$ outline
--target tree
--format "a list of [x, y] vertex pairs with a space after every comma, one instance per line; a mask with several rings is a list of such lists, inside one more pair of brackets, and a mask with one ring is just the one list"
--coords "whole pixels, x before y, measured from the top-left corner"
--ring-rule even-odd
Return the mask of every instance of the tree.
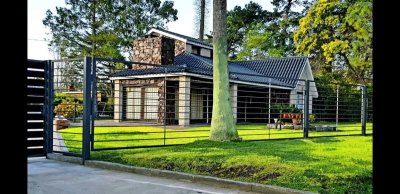
[[195, 37], [198, 37], [199, 40], [203, 41], [204, 37], [205, 36], [204, 31], [208, 29], [208, 22], [206, 22], [209, 17], [210, 1], [211, 0], [194, 0], [193, 3], [195, 11], [194, 24], [195, 24], [194, 27]]
[[240, 140], [236, 127], [236, 122], [234, 122], [233, 114], [229, 89], [228, 67], [227, 60], [227, 51], [226, 8], [226, 0], [213, 0], [213, 30], [214, 34], [213, 39], [213, 105], [211, 127], [210, 139], [216, 141], [235, 141]]
[[49, 46], [59, 48], [62, 57], [74, 57], [87, 55], [97, 57], [122, 59], [124, 54], [132, 54], [132, 41], [136, 38], [143, 35], [150, 27], [158, 27], [163, 28], [166, 22], [177, 20], [177, 10], [173, 8], [173, 2], [169, 1], [165, 1], [161, 6], [161, 0], [65, 0], [66, 7], [56, 7], [56, 14], [48, 10], [44, 19], [43, 24], [50, 29], [51, 39]]
[[[272, 3], [275, 7], [268, 20], [257, 23], [253, 23], [246, 33], [244, 37], [241, 51], [238, 54], [238, 60], [260, 59], [264, 59], [267, 57], [280, 57], [293, 56], [294, 54], [295, 47], [293, 39], [293, 31], [298, 28], [298, 24], [299, 20], [309, 5], [309, 1], [291, 0], [273, 0]], [[299, 8], [303, 8], [301, 12]], [[296, 9], [299, 11], [294, 11]]]
[[262, 9], [261, 5], [251, 1], [242, 8], [241, 6], [235, 6], [232, 10], [227, 13], [227, 44], [228, 51], [227, 49], [228, 54], [231, 59], [235, 59], [237, 54], [241, 49], [243, 42], [245, 36], [248, 30], [255, 24], [260, 23], [264, 23], [270, 20], [271, 14], [267, 11]]
[[301, 19], [299, 29], [295, 32], [294, 37], [296, 44], [296, 52], [303, 55], [307, 55], [311, 57], [313, 68], [318, 74], [330, 74], [340, 72], [349, 81], [356, 83], [367, 83], [371, 81], [372, 77], [372, 0], [319, 0], [310, 8], [305, 17]]

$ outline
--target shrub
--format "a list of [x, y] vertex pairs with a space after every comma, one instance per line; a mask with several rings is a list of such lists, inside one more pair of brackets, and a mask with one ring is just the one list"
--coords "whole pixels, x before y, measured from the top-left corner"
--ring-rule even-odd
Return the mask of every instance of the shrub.
[[285, 113], [302, 113], [302, 110], [298, 108], [297, 108], [293, 105], [281, 103], [276, 103], [278, 104], [273, 104], [271, 107], [271, 112], [272, 114]]
[[315, 120], [315, 115], [314, 114], [310, 114], [309, 117], [309, 121], [310, 123], [314, 123], [316, 119]]
[[59, 116], [61, 115], [68, 119], [75, 115], [75, 116], [79, 116], [82, 115], [83, 111], [83, 105], [70, 99], [63, 99], [54, 109], [54, 113]]

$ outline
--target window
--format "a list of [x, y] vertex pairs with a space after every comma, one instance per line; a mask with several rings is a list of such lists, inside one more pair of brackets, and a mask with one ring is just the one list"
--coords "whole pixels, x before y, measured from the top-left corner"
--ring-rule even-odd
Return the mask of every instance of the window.
[[303, 92], [297, 92], [297, 96], [296, 107], [302, 110], [304, 109], [304, 97]]
[[200, 55], [201, 48], [197, 46], [193, 45], [192, 44], [192, 48], [191, 52], [194, 54]]
[[140, 119], [140, 100], [141, 88], [137, 87], [130, 87], [128, 88], [127, 89], [127, 119]]
[[144, 115], [144, 119], [157, 119], [158, 107], [159, 100], [158, 95], [158, 88], [156, 87], [147, 87], [146, 89], [145, 87], [145, 92]]
[[201, 90], [192, 90], [191, 93], [191, 101], [190, 99], [191, 107], [191, 119], [202, 119], [203, 117], [203, 95], [201, 92]]
[[124, 87], [123, 96], [123, 117], [126, 119], [158, 119], [158, 110], [159, 100], [158, 91], [158, 87], [145, 87], [144, 89], [141, 87]]

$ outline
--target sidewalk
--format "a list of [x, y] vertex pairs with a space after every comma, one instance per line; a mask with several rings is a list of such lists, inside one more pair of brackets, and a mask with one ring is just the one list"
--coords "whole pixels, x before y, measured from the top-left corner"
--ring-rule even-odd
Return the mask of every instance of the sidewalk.
[[247, 194], [251, 194], [248, 192], [238, 191], [227, 189], [214, 187], [187, 182], [147, 176], [101, 169], [87, 167], [85, 166], [40, 158], [30, 158], [28, 161], [28, 194], [57, 193], [57, 194], [76, 193], [94, 193], [98, 194], [107, 193], [130, 193], [151, 194], [155, 193], [160, 194], [197, 194], [202, 193], [206, 194], [229, 193], [236, 194], [240, 193]]

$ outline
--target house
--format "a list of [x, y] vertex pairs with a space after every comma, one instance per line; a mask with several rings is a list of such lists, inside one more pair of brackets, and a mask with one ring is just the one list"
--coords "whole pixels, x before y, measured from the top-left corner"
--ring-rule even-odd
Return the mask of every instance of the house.
[[[131, 69], [126, 69], [110, 75], [110, 79], [114, 82], [115, 95], [114, 108], [114, 120], [118, 122], [130, 121], [155, 122], [162, 124], [187, 126], [196, 123], [202, 123], [206, 124], [211, 122], [212, 112], [212, 45], [187, 36], [164, 30], [156, 29], [151, 29], [145, 37], [134, 41], [133, 61], [154, 64], [161, 64], [161, 66], [155, 66], [139, 64], [134, 64]], [[231, 99], [234, 117], [238, 123], [247, 122], [267, 123], [272, 120], [269, 110], [271, 103], [289, 103], [303, 110], [305, 80], [314, 80], [308, 58], [304, 57], [289, 57], [287, 58], [270, 58], [265, 60], [232, 62], [228, 63]], [[317, 98], [318, 94], [314, 82], [310, 82], [310, 92], [309, 111], [312, 112], [312, 99]], [[168, 65], [170, 68], [162, 68], [162, 65]]]

